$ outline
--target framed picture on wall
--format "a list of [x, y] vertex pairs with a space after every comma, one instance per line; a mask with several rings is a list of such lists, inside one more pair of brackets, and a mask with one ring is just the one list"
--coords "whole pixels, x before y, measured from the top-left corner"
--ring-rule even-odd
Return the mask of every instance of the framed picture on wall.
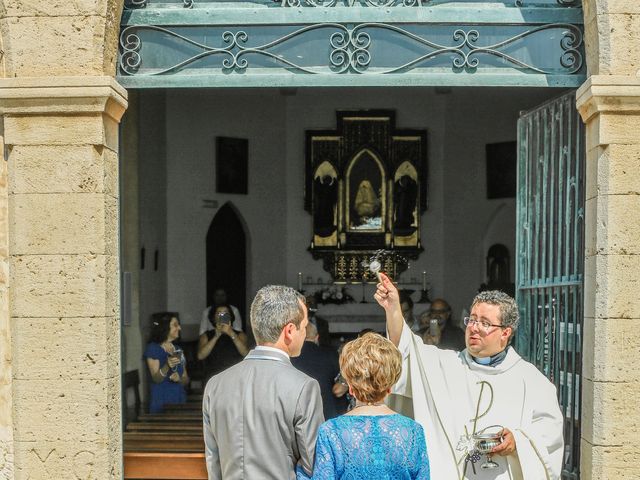
[[216, 137], [216, 193], [244, 194], [248, 193], [248, 139], [225, 137]]
[[516, 197], [517, 180], [517, 141], [496, 143], [486, 145], [486, 164], [487, 186], [487, 199], [508, 198]]

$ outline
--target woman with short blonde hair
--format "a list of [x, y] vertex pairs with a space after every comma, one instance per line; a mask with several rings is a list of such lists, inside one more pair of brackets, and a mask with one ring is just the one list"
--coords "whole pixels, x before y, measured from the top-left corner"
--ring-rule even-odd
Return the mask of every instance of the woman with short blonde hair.
[[[319, 429], [316, 451], [313, 479], [322, 480], [346, 478], [356, 480], [384, 479], [429, 480], [429, 465], [423, 428], [418, 423], [393, 411], [383, 403], [400, 376], [401, 370], [401, 355], [398, 349], [387, 339], [376, 333], [368, 333], [345, 345], [340, 356], [341, 373], [349, 386], [349, 391], [357, 400], [354, 408], [346, 414], [325, 422]], [[299, 469], [297, 479], [307, 479], [306, 474]]]
[[340, 356], [340, 368], [343, 376], [352, 391], [352, 395], [361, 402], [368, 403], [374, 403], [379, 402], [386, 397], [390, 388], [396, 383], [400, 376], [402, 360], [401, 355], [397, 347], [379, 334], [369, 333], [345, 345]]

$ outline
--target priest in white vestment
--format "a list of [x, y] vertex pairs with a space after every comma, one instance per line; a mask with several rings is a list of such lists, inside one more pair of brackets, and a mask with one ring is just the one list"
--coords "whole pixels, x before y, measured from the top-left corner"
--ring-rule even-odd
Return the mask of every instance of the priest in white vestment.
[[[398, 291], [386, 274], [381, 274], [375, 298], [385, 310], [389, 337], [399, 348], [403, 356], [402, 376], [394, 388], [390, 404], [393, 409], [415, 419], [424, 426], [432, 476], [435, 480], [560, 480], [564, 447], [563, 434], [563, 418], [557, 399], [555, 386], [533, 365], [522, 358], [509, 344], [517, 328], [519, 317], [518, 309], [514, 299], [500, 291], [482, 292], [474, 300], [466, 323], [465, 340], [467, 348], [459, 353], [423, 344], [422, 339], [413, 333], [402, 317]], [[489, 459], [476, 451], [471, 435], [484, 432], [502, 431], [502, 443], [493, 449], [490, 459], [498, 465], [492, 469], [481, 468]]]

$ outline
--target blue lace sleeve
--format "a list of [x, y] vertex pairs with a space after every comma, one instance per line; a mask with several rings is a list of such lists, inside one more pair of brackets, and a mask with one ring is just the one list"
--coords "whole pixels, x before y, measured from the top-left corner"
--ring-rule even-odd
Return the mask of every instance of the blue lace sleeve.
[[330, 441], [326, 432], [326, 424], [320, 427], [316, 444], [314, 467], [313, 476], [308, 476], [301, 467], [297, 467], [296, 472], [297, 476], [297, 480], [333, 480], [337, 478], [335, 472], [335, 463]]
[[411, 478], [418, 480], [430, 480], [430, 468], [428, 459], [426, 442], [422, 426], [418, 425], [415, 437], [417, 445], [415, 445], [416, 458], [415, 463], [418, 467], [415, 475]]
[[324, 428], [320, 428], [318, 439], [316, 446], [316, 453], [313, 480], [332, 480], [336, 479], [336, 465], [330, 441]]

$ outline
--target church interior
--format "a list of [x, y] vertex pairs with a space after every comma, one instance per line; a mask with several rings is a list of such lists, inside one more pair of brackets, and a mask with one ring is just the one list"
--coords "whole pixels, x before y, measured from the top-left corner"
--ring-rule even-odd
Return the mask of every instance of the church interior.
[[[503, 259], [498, 274], [502, 287], [512, 290], [515, 277], [516, 217], [516, 139], [519, 114], [563, 93], [560, 89], [546, 88], [317, 88], [132, 90], [121, 126], [120, 163], [122, 290], [122, 373], [138, 371], [141, 412], [145, 412], [149, 381], [143, 353], [148, 340], [151, 314], [158, 312], [178, 312], [183, 345], [196, 345], [203, 313], [216, 289], [224, 288], [243, 319], [242, 329], [250, 336], [249, 307], [257, 289], [268, 284], [285, 284], [319, 299], [318, 316], [326, 317], [334, 346], [365, 328], [384, 331], [384, 316], [372, 297], [376, 282], [371, 278], [338, 278], [314, 250], [319, 250], [318, 221], [310, 205], [310, 184], [321, 170], [309, 170], [309, 131], [327, 135], [338, 127], [340, 112], [392, 112], [395, 130], [422, 131], [424, 147], [418, 175], [425, 202], [415, 207], [417, 227], [410, 256], [403, 257], [401, 245], [387, 242], [381, 248], [399, 252], [400, 264], [393, 279], [412, 296], [416, 315], [427, 309], [431, 299], [444, 298], [451, 307], [451, 322], [459, 327], [473, 297], [486, 282], [496, 281], [490, 257], [498, 250]], [[135, 395], [124, 382], [124, 412], [135, 410]], [[190, 391], [197, 396], [203, 385], [194, 372]], [[239, 169], [225, 165], [223, 157], [230, 157]], [[340, 247], [340, 234], [336, 235], [331, 248]]]

